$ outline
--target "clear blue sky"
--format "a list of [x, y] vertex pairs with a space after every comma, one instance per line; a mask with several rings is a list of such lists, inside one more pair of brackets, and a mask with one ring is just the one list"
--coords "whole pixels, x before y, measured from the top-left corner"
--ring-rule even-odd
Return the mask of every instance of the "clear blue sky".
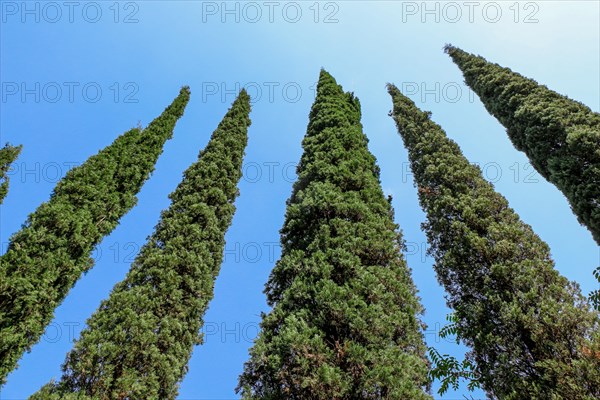
[[[156, 223], [184, 169], [194, 161], [242, 85], [255, 97], [243, 178], [235, 217], [227, 236], [226, 257], [206, 319], [206, 343], [195, 350], [180, 391], [180, 399], [237, 399], [233, 389], [257, 330], [260, 312], [268, 310], [262, 288], [279, 253], [278, 236], [289, 195], [320, 67], [327, 69], [347, 91], [353, 91], [361, 100], [365, 132], [382, 171], [383, 190], [393, 195], [396, 218], [410, 247], [407, 257], [426, 309], [427, 343], [460, 357], [465, 348], [436, 338], [435, 332], [445, 321], [444, 292], [435, 279], [420, 224], [424, 219], [408, 168], [407, 154], [389, 116], [391, 101], [385, 89], [386, 82], [394, 82], [440, 123], [472, 162], [482, 164], [487, 176], [521, 216], [550, 245], [560, 273], [580, 283], [585, 294], [598, 287], [590, 272], [600, 263], [600, 251], [585, 228], [579, 226], [562, 194], [531, 169], [525, 156], [514, 149], [501, 126], [468, 91], [457, 68], [441, 50], [446, 42], [505, 65], [599, 111], [600, 41], [598, 1], [503, 2], [456, 3], [371, 1], [225, 3], [192, 1], [84, 2], [64, 3], [1, 1], [1, 141], [25, 145], [13, 171], [9, 194], [1, 208], [2, 253], [10, 236], [40, 203], [47, 200], [57, 180], [72, 164], [79, 164], [139, 122], [145, 126], [171, 102], [182, 85], [191, 86], [192, 98], [153, 174], [140, 193], [138, 206], [123, 218], [119, 227], [98, 246], [96, 266], [71, 290], [41, 342], [24, 356], [0, 393], [0, 399], [24, 399], [52, 378], [60, 378], [60, 365], [91, 313], [126, 274], [131, 260]], [[465, 386], [443, 398], [463, 398]]]

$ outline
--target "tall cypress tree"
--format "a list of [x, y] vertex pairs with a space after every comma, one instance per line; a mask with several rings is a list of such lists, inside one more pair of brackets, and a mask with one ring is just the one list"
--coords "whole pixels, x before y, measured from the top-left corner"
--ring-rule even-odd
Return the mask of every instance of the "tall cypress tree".
[[0, 184], [0, 203], [1, 205], [8, 192], [9, 180], [7, 174], [10, 166], [15, 160], [19, 155], [22, 149], [22, 145], [16, 146], [12, 146], [7, 143], [4, 147], [0, 149], [0, 181], [2, 181]]
[[368, 140], [362, 131], [360, 103], [353, 94], [344, 92], [331, 75], [322, 70], [303, 145], [304, 151], [298, 167], [298, 178], [288, 203], [285, 223], [281, 232], [282, 255], [271, 274], [265, 290], [272, 311], [263, 317], [261, 329], [237, 388], [246, 399], [430, 399], [426, 392], [428, 368], [421, 329], [420, 315], [422, 311], [407, 265], [401, 253], [403, 240], [393, 220], [393, 211], [380, 186], [378, 165], [367, 147]]
[[500, 123], [506, 127], [508, 135], [515, 147], [527, 155], [535, 169], [547, 180], [555, 185], [565, 195], [580, 223], [587, 226], [597, 243], [600, 244], [600, 115], [581, 103], [559, 94], [536, 82], [499, 65], [487, 62], [484, 58], [467, 53], [458, 48], [448, 45], [445, 50], [463, 73], [466, 83], [480, 98], [489, 113], [498, 119]]
[[493, 186], [482, 177], [481, 170], [468, 162], [455, 142], [447, 138], [441, 127], [430, 120], [430, 113], [421, 111], [392, 84], [387, 87], [393, 100], [392, 116], [407, 148], [421, 205], [428, 217], [423, 226], [429, 241], [439, 282], [446, 288], [448, 306], [455, 310], [454, 317], [458, 338], [472, 348], [467, 358], [474, 361], [481, 384], [493, 399], [597, 399], [600, 394], [600, 361], [594, 354], [600, 354], [598, 338], [590, 339], [598, 327], [598, 314], [591, 311], [577, 284], [570, 282], [555, 270], [548, 246], [518, 216], [509, 206], [507, 200], [494, 190]]
[[152, 172], [166, 140], [171, 138], [176, 121], [181, 117], [190, 95], [189, 88], [184, 87], [170, 106], [144, 130], [134, 128], [119, 137], [110, 145], [78, 167], [71, 169], [55, 188], [50, 199], [31, 214], [21, 230], [11, 237], [7, 251], [0, 259], [0, 384], [4, 383], [8, 373], [17, 366], [17, 360], [37, 342], [52, 319], [55, 309], [62, 301], [81, 275], [92, 267], [93, 261], [90, 255], [96, 245], [117, 226], [121, 217], [134, 206], [137, 200], [136, 195]]
[[235, 209], [234, 202], [238, 194], [237, 184], [242, 174], [242, 162], [247, 140], [247, 130], [250, 123], [250, 96], [243, 90], [217, 128], [207, 146], [199, 155], [199, 159], [185, 171], [183, 180], [170, 196], [172, 203], [161, 215], [161, 220], [133, 263], [125, 280], [117, 284], [110, 296], [90, 319], [78, 342], [67, 357], [61, 382], [47, 385], [33, 398], [45, 399], [69, 394], [104, 399], [174, 399], [177, 395], [178, 385], [187, 371], [187, 365], [194, 345], [202, 343], [199, 332], [204, 314], [213, 295], [214, 281], [219, 272], [225, 243], [224, 236], [231, 223]]

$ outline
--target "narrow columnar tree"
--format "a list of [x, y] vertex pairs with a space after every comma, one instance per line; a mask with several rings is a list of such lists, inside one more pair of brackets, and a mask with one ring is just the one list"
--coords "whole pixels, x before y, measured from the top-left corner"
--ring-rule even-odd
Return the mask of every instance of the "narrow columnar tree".
[[4, 147], [0, 149], [0, 204], [2, 204], [3, 200], [6, 196], [8, 192], [9, 183], [9, 179], [7, 175], [9, 169], [11, 164], [13, 163], [20, 153], [22, 149], [22, 145], [16, 146], [12, 146], [7, 143]]
[[553, 91], [531, 79], [455, 47], [448, 45], [445, 49], [457, 66], [461, 69], [466, 83], [480, 98], [489, 113], [498, 119], [500, 123], [506, 127], [508, 135], [515, 147], [526, 154], [537, 171], [546, 179], [563, 192], [578, 220], [590, 230], [596, 242], [600, 245], [600, 114], [593, 111], [585, 105]]
[[570, 282], [555, 270], [549, 247], [533, 231], [530, 226], [522, 222], [503, 196], [494, 191], [493, 186], [483, 178], [479, 168], [469, 163], [456, 143], [446, 137], [445, 132], [430, 119], [430, 113], [421, 111], [392, 84], [387, 87], [393, 100], [392, 116], [407, 148], [421, 205], [428, 217], [423, 227], [427, 235], [438, 278], [446, 290], [448, 306], [454, 309], [454, 319], [458, 337], [473, 350], [466, 356], [475, 363], [477, 376], [490, 397], [503, 399], [595, 399], [600, 397], [600, 364], [597, 338], [592, 338], [598, 327], [598, 314], [590, 309], [577, 284]]
[[17, 366], [17, 360], [37, 342], [52, 319], [55, 309], [63, 300], [82, 274], [92, 267], [94, 261], [90, 256], [95, 246], [118, 225], [120, 218], [136, 204], [136, 195], [150, 175], [167, 139], [171, 138], [176, 121], [180, 118], [189, 99], [189, 89], [185, 86], [170, 106], [144, 130], [134, 128], [119, 137], [110, 145], [78, 167], [71, 169], [55, 188], [50, 199], [29, 216], [22, 229], [11, 237], [7, 251], [0, 259], [0, 384], [5, 382], [7, 374]]
[[304, 153], [297, 168], [299, 176], [288, 204], [285, 223], [281, 232], [282, 255], [271, 274], [265, 290], [272, 311], [263, 317], [260, 334], [251, 350], [237, 389], [245, 399], [318, 399], [329, 400], [352, 399], [429, 399], [426, 393], [428, 365], [425, 354], [420, 317], [422, 310], [409, 270], [401, 253], [403, 241], [397, 225], [393, 221], [393, 209], [381, 189], [375, 157], [368, 150], [366, 136], [362, 133], [360, 103], [353, 94], [344, 92], [331, 75], [321, 70], [316, 99], [310, 112], [307, 133], [303, 142]]
[[235, 212], [234, 202], [238, 194], [237, 184], [242, 174], [242, 164], [249, 124], [250, 98], [243, 90], [213, 134], [207, 146], [199, 155], [199, 159], [186, 170], [182, 181], [170, 196], [171, 206], [161, 214], [161, 220], [133, 263], [127, 277], [114, 288], [109, 298], [102, 303], [99, 309], [88, 321], [87, 327], [64, 363], [62, 381], [45, 386], [33, 399], [61, 398], [68, 394], [103, 399], [176, 399], [179, 383], [187, 371], [187, 365], [194, 345], [201, 343], [200, 329], [203, 323], [203, 316], [213, 295], [214, 281], [220, 269], [225, 242], [224, 237]]

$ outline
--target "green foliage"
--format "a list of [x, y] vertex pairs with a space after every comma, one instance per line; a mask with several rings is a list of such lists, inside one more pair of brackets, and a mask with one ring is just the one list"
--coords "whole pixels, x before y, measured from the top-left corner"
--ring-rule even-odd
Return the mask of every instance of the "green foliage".
[[394, 107], [391, 113], [407, 148], [421, 205], [428, 217], [423, 227], [427, 235], [438, 278], [448, 294], [447, 303], [455, 312], [457, 337], [473, 349], [467, 356], [481, 385], [493, 399], [597, 399], [600, 395], [600, 360], [591, 349], [598, 348], [598, 337], [591, 338], [598, 328], [598, 314], [592, 310], [576, 284], [559, 275], [550, 256], [550, 249], [518, 216], [508, 205], [507, 200], [495, 191], [492, 185], [483, 179], [480, 168], [469, 163], [456, 143], [447, 138], [441, 127], [430, 120], [430, 113], [421, 111], [393, 85], [388, 85]]
[[460, 362], [454, 357], [446, 354], [442, 356], [434, 347], [429, 347], [429, 354], [432, 361], [432, 365], [430, 375], [433, 380], [440, 380], [441, 384], [438, 393], [442, 396], [451, 386], [455, 391], [459, 389], [459, 384], [461, 380], [467, 380], [467, 390], [472, 391], [480, 387], [478, 380], [478, 375], [475, 371], [475, 366], [470, 360], [466, 359]]
[[8, 373], [17, 366], [17, 360], [37, 342], [52, 319], [54, 310], [62, 301], [81, 275], [92, 267], [93, 261], [90, 255], [96, 245], [117, 226], [121, 217], [134, 206], [137, 200], [136, 195], [150, 175], [167, 139], [171, 138], [176, 121], [180, 118], [189, 99], [189, 89], [185, 87], [169, 107], [144, 130], [134, 128], [119, 137], [110, 145], [78, 167], [71, 169], [55, 188], [50, 199], [31, 214], [21, 230], [11, 237], [8, 250], [0, 259], [0, 384], [4, 383]]
[[[458, 390], [461, 380], [467, 380], [467, 389], [471, 391], [481, 387], [480, 378], [475, 369], [474, 363], [469, 359], [465, 359], [459, 362], [455, 357], [446, 354], [442, 356], [437, 349], [430, 347], [428, 350], [432, 364], [430, 374], [431, 380], [440, 380], [441, 384], [438, 393], [442, 395], [447, 392], [451, 385], [454, 390]], [[440, 329], [439, 335], [442, 339], [458, 335], [458, 320], [454, 314], [449, 314], [446, 319], [451, 323]], [[456, 337], [457, 343], [460, 342]]]
[[225, 242], [224, 235], [231, 223], [235, 210], [234, 201], [238, 194], [237, 184], [242, 175], [242, 164], [249, 124], [250, 98], [246, 92], [242, 91], [215, 131], [206, 147], [199, 155], [199, 159], [184, 172], [184, 178], [175, 191], [169, 196], [172, 202], [169, 208], [161, 213], [161, 220], [133, 263], [127, 277], [114, 288], [109, 298], [102, 303], [98, 311], [89, 319], [81, 337], [67, 357], [61, 382], [48, 384], [43, 390], [51, 393], [66, 394], [76, 393], [104, 399], [176, 399], [179, 383], [187, 371], [187, 365], [194, 345], [201, 343], [200, 329], [203, 324], [203, 316], [213, 295], [214, 281], [220, 269]]
[[16, 146], [12, 146], [7, 143], [4, 147], [0, 149], [0, 203], [1, 205], [8, 192], [9, 183], [9, 179], [7, 175], [10, 166], [15, 160], [19, 155], [22, 149], [22, 145]]
[[[594, 306], [596, 309], [600, 311], [600, 290], [595, 290], [590, 293], [589, 298], [591, 302]], [[593, 274], [596, 279], [600, 284], [600, 267], [597, 267], [593, 272]]]
[[581, 103], [563, 96], [532, 80], [501, 66], [487, 62], [484, 58], [467, 53], [453, 46], [446, 46], [446, 51], [463, 73], [466, 83], [479, 96], [489, 113], [496, 117], [502, 125], [506, 127], [508, 135], [516, 148], [525, 153], [537, 171], [545, 178], [563, 192], [578, 220], [590, 230], [596, 242], [600, 245], [600, 115]]
[[382, 192], [375, 157], [369, 152], [360, 121], [360, 102], [350, 93], [344, 93], [332, 76], [322, 69], [303, 144], [304, 151], [298, 167], [298, 178], [288, 203], [286, 218], [281, 234], [282, 255], [271, 274], [265, 290], [272, 311], [263, 317], [260, 334], [251, 350], [237, 389], [245, 399], [317, 399], [330, 400], [353, 399], [427, 399], [428, 368], [422, 334], [421, 307], [407, 266], [401, 254], [403, 240], [393, 219], [393, 208]]
[[29, 400], [105, 400], [98, 397], [93, 397], [80, 393], [59, 393], [56, 389], [53, 381], [43, 387], [35, 394], [29, 397]]

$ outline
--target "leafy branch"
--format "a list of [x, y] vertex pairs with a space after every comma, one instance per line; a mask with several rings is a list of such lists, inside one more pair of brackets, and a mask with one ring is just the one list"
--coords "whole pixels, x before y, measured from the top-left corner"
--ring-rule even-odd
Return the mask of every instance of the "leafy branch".
[[[432, 364], [429, 374], [432, 380], [441, 380], [441, 385], [438, 394], [442, 395], [447, 392], [450, 386], [457, 391], [460, 381], [464, 380], [468, 381], [467, 388], [470, 392], [481, 387], [480, 376], [474, 363], [468, 359], [464, 359], [463, 361], [459, 361], [454, 357], [447, 354], [441, 355], [437, 349], [429, 347], [428, 351]], [[439, 333], [441, 338], [445, 338], [456, 335], [457, 337], [456, 341], [459, 342], [457, 320], [455, 314], [449, 314], [446, 318], [449, 324], [442, 327]]]

